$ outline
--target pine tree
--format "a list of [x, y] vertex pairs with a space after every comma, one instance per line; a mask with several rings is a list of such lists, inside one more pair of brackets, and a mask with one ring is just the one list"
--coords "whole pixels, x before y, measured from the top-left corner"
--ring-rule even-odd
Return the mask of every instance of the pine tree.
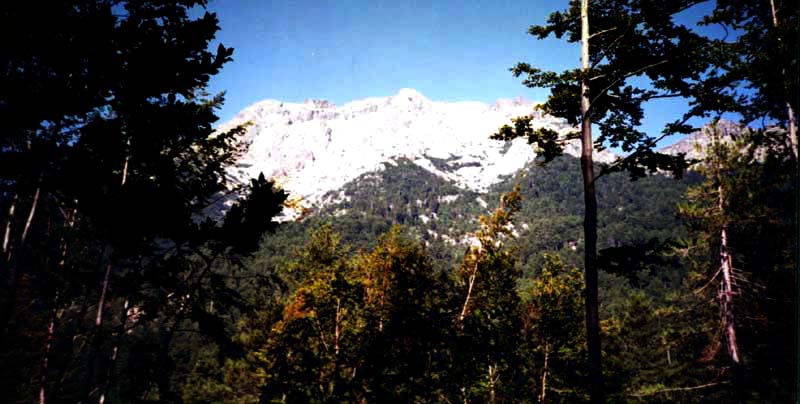
[[499, 206], [491, 216], [481, 216], [481, 228], [475, 233], [475, 242], [467, 250], [458, 273], [463, 296], [457, 320], [457, 343], [456, 352], [460, 353], [456, 363], [455, 386], [459, 391], [451, 400], [468, 401], [476, 400], [491, 403], [515, 401], [519, 399], [524, 374], [520, 360], [518, 341], [521, 337], [521, 304], [516, 289], [521, 273], [516, 264], [512, 249], [507, 244], [514, 236], [513, 217], [520, 209], [520, 189], [518, 185], [512, 192], [503, 195]]
[[533, 382], [538, 396], [536, 402], [570, 402], [579, 401], [584, 393], [578, 387], [580, 380], [577, 375], [581, 374], [584, 366], [585, 346], [582, 330], [583, 288], [583, 280], [580, 272], [577, 268], [567, 269], [559, 256], [546, 254], [545, 262], [536, 278], [523, 294], [525, 301], [525, 327], [535, 351], [533, 363], [527, 365], [535, 367]]
[[[705, 150], [707, 157], [697, 168], [705, 177], [705, 181], [689, 190], [679, 211], [689, 225], [692, 237], [683, 250], [698, 275], [695, 288], [701, 304], [713, 301], [718, 314], [712, 321], [716, 332], [707, 351], [709, 360], [716, 360], [723, 369], [732, 369], [726, 375], [736, 396], [765, 400], [779, 400], [787, 398], [787, 387], [771, 389], [765, 386], [784, 383], [792, 372], [788, 359], [774, 353], [787, 351], [791, 346], [791, 337], [796, 334], [793, 319], [787, 315], [788, 307], [797, 300], [789, 296], [788, 287], [794, 280], [793, 266], [797, 264], [794, 255], [796, 236], [792, 231], [795, 215], [793, 207], [796, 200], [792, 187], [796, 180], [793, 157], [786, 153], [785, 135], [781, 132], [745, 131], [723, 134], [716, 125], [709, 129], [712, 140]], [[771, 147], [759, 138], [782, 138]], [[720, 356], [718, 347], [723, 347], [727, 355]]]

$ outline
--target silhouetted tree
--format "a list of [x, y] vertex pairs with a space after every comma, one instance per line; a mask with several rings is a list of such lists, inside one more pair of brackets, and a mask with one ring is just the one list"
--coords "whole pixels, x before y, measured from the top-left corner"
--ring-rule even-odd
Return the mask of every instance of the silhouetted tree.
[[[73, 1], [41, 4], [5, 3], [0, 7], [0, 30], [9, 40], [0, 45], [0, 117], [5, 122], [0, 141], [0, 194], [2, 198], [3, 248], [0, 320], [5, 356], [29, 363], [14, 374], [5, 372], [1, 385], [20, 394], [8, 399], [29, 402], [38, 393], [39, 402], [96, 400], [124, 393], [130, 401], [157, 396], [160, 401], [177, 401], [169, 374], [147, 374], [146, 367], [166, 369], [176, 366], [169, 354], [175, 330], [182, 321], [194, 322], [199, 331], [225, 345], [226, 331], [218, 327], [221, 306], [239, 300], [218, 267], [224, 263], [233, 264], [256, 247], [261, 234], [268, 229], [286, 196], [262, 178], [236, 191], [226, 182], [225, 170], [240, 151], [236, 138], [242, 127], [223, 133], [213, 133], [214, 111], [222, 102], [222, 95], [209, 98], [203, 91], [210, 77], [231, 59], [232, 50], [220, 45], [214, 52], [207, 49], [218, 28], [216, 15], [203, 11], [206, 1], [149, 2], [107, 1]], [[235, 192], [245, 197], [221, 223], [202, 220], [216, 199]], [[156, 352], [146, 352], [131, 347], [155, 342]], [[20, 345], [25, 340], [36, 341], [32, 346]]]
[[[551, 96], [539, 108], [546, 113], [562, 118], [582, 129], [563, 138], [554, 130], [532, 127], [532, 116], [514, 119], [514, 127], [505, 125], [492, 138], [505, 141], [518, 137], [524, 138], [541, 149], [545, 162], [561, 154], [564, 142], [579, 138], [581, 143], [581, 165], [584, 195], [584, 259], [586, 324], [589, 359], [589, 378], [592, 402], [603, 403], [601, 352], [597, 286], [597, 203], [595, 188], [597, 179], [609, 171], [628, 170], [633, 178], [644, 176], [647, 170], [665, 169], [680, 174], [685, 167], [682, 158], [663, 155], [652, 151], [660, 138], [675, 133], [687, 133], [692, 129], [684, 124], [693, 115], [694, 110], [668, 126], [660, 137], [651, 136], [638, 129], [644, 116], [642, 105], [650, 100], [691, 95], [688, 79], [696, 79], [711, 66], [703, 52], [705, 41], [688, 28], [674, 23], [672, 16], [699, 2], [695, 0], [667, 2], [641, 2], [622, 0], [571, 1], [568, 10], [551, 14], [545, 26], [531, 26], [528, 32], [541, 40], [551, 35], [581, 44], [581, 64], [579, 69], [572, 69], [559, 73], [544, 71], [523, 62], [511, 69], [515, 76], [526, 75], [523, 84], [529, 87], [551, 87]], [[628, 154], [595, 176], [592, 151], [607, 145], [620, 148]], [[593, 138], [592, 127], [595, 123], [600, 129], [600, 135]], [[634, 81], [644, 77], [650, 85], [644, 86]]]

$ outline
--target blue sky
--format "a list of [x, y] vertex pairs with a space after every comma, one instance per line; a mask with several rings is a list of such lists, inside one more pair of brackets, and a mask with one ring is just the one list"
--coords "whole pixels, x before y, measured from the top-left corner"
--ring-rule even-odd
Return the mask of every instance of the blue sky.
[[[531, 24], [543, 24], [550, 13], [566, 7], [567, 0], [483, 1], [370, 1], [324, 0], [277, 1], [240, 0], [236, 1], [211, 0], [208, 8], [219, 15], [221, 30], [217, 35], [218, 42], [235, 49], [233, 59], [211, 82], [210, 92], [227, 91], [226, 103], [219, 113], [222, 123], [247, 106], [266, 98], [299, 103], [310, 98], [326, 99], [340, 105], [361, 98], [390, 95], [405, 87], [415, 88], [431, 100], [450, 101], [474, 100], [491, 103], [497, 99], [522, 97], [534, 101], [545, 101], [548, 89], [527, 89], [507, 71], [516, 62], [525, 61], [545, 69], [560, 70], [576, 67], [580, 60], [577, 46], [558, 39], [537, 40], [525, 32]], [[684, 101], [659, 101], [647, 107], [644, 128], [648, 133], [657, 134], [665, 122], [673, 120], [685, 109]], [[691, 10], [683, 16], [687, 22], [694, 20], [703, 10]]]

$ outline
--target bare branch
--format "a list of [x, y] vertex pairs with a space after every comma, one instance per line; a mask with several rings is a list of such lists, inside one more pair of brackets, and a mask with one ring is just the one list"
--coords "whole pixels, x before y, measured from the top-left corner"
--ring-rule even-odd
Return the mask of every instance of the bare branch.
[[667, 388], [656, 390], [651, 392], [635, 394], [630, 394], [630, 396], [635, 397], [645, 397], [654, 395], [668, 392], [681, 391], [688, 391], [701, 389], [715, 386], [723, 384], [727, 384], [727, 382], [713, 382], [707, 384], [695, 386], [685, 387], [681, 387]]
[[608, 32], [616, 30], [619, 27], [613, 27], [611, 28], [599, 31], [590, 35], [589, 34], [589, 39], [593, 38], [593, 37], [601, 35]]

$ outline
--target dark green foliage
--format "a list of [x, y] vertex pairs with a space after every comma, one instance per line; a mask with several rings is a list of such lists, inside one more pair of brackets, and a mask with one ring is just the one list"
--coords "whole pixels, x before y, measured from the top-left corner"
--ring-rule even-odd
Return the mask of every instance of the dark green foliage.
[[[493, 209], [503, 193], [510, 192], [518, 182], [521, 186], [521, 205], [514, 228], [520, 236], [511, 241], [520, 256], [520, 265], [529, 273], [542, 265], [541, 254], [547, 251], [558, 252], [572, 265], [580, 265], [582, 209], [583, 205], [577, 159], [565, 155], [544, 166], [530, 164], [518, 173], [494, 185], [485, 196], [460, 189], [409, 161], [399, 161], [396, 166], [388, 165], [384, 171], [367, 174], [344, 186], [341, 192], [348, 200], [327, 205], [320, 212], [322, 217], [313, 217], [302, 223], [288, 223], [278, 231], [278, 236], [266, 241], [267, 245], [282, 243], [286, 248], [279, 250], [270, 247], [271, 255], [279, 255], [291, 252], [292, 246], [302, 243], [306, 229], [328, 220], [348, 243], [361, 247], [371, 247], [378, 236], [388, 230], [393, 224], [404, 224], [414, 236], [425, 242], [439, 269], [450, 268], [458, 262], [465, 246], [461, 243], [465, 236], [478, 229], [477, 217]], [[603, 179], [605, 187], [598, 189], [600, 248], [645, 243], [653, 239], [666, 240], [682, 235], [674, 206], [687, 185], [697, 181], [697, 176], [691, 173], [686, 179], [678, 181], [660, 175], [650, 176], [633, 183], [616, 173]], [[390, 208], [392, 212], [404, 212], [402, 223], [397, 218], [385, 214]], [[485, 209], [478, 200], [478, 196], [488, 204]], [[526, 233], [536, 237], [525, 237]]]
[[247, 301], [235, 287], [244, 270], [241, 259], [257, 248], [261, 234], [270, 229], [286, 195], [262, 177], [240, 191], [242, 198], [220, 222], [201, 221], [216, 198], [230, 192], [224, 172], [240, 151], [236, 138], [242, 127], [221, 134], [211, 131], [222, 96], [208, 97], [203, 88], [231, 57], [233, 51], [220, 45], [213, 51], [208, 49], [219, 26], [215, 14], [203, 13], [204, 1], [155, 2], [81, 1], [41, 5], [4, 2], [0, 9], [0, 28], [9, 40], [2, 43], [0, 113], [5, 125], [0, 141], [0, 190], [4, 238], [0, 268], [0, 337], [4, 346], [2, 363], [18, 363], [16, 367], [4, 366], [0, 381], [7, 402], [30, 402], [41, 393], [51, 403], [101, 400], [179, 402], [182, 379], [202, 344], [210, 344], [222, 354], [232, 353], [230, 320], [247, 308]]
[[522, 272], [515, 265], [516, 260], [512, 250], [507, 247], [508, 241], [513, 235], [511, 231], [512, 219], [520, 208], [520, 191], [518, 186], [501, 197], [500, 205], [491, 216], [480, 217], [481, 226], [475, 234], [475, 242], [467, 250], [457, 274], [459, 281], [458, 290], [463, 298], [457, 324], [455, 354], [458, 362], [453, 372], [461, 394], [451, 397], [453, 401], [460, 400], [486, 402], [515, 402], [525, 391], [525, 373], [521, 356], [522, 348], [516, 345], [522, 339], [520, 299], [515, 290]]
[[[743, 363], [735, 367], [726, 354], [727, 345], [718, 338], [710, 340], [716, 347], [710, 351], [709, 358], [723, 367], [731, 367], [731, 373], [726, 375], [731, 381], [732, 393], [752, 401], [787, 402], [795, 396], [791, 385], [796, 373], [794, 358], [786, 353], [791, 351], [796, 336], [797, 325], [792, 313], [797, 301], [795, 286], [797, 264], [796, 235], [797, 199], [795, 162], [787, 157], [783, 131], [742, 133], [733, 143], [712, 142], [707, 149], [708, 157], [699, 170], [706, 175], [705, 181], [690, 189], [679, 209], [688, 224], [690, 237], [682, 247], [694, 280], [694, 288], [701, 289], [696, 304], [710, 305], [713, 310], [719, 310], [717, 290], [721, 228], [726, 227], [728, 235], [728, 248], [732, 258], [735, 295], [733, 310], [736, 320], [736, 331]], [[779, 138], [778, 142], [763, 142], [763, 137]], [[719, 324], [710, 320], [710, 329], [718, 330]], [[720, 206], [720, 191], [723, 196]]]
[[[262, 387], [261, 398], [262, 402], [383, 402], [436, 401], [445, 387], [442, 379], [448, 370], [447, 344], [453, 318], [448, 306], [448, 287], [446, 279], [434, 271], [424, 250], [402, 237], [398, 228], [383, 236], [373, 251], [350, 255], [339, 247], [338, 238], [330, 229], [324, 227], [315, 233], [292, 265], [305, 274], [295, 290], [283, 304], [283, 313], [265, 330], [262, 338], [247, 345], [258, 353], [254, 358], [256, 374], [263, 374], [263, 378], [253, 378], [249, 382]], [[238, 393], [230, 392], [232, 398]]]
[[[684, 125], [687, 119], [702, 112], [691, 111], [667, 127], [659, 138], [638, 130], [644, 117], [643, 104], [656, 99], [692, 96], [690, 84], [714, 66], [703, 53], [706, 48], [705, 40], [687, 27], [673, 23], [671, 16], [704, 1], [638, 2], [610, 0], [606, 1], [593, 1], [589, 8], [590, 33], [589, 50], [589, 70], [572, 69], [559, 73], [542, 70], [527, 63], [519, 63], [510, 70], [517, 77], [524, 76], [523, 85], [533, 88], [542, 87], [551, 89], [551, 96], [539, 108], [542, 112], [566, 119], [570, 125], [577, 126], [582, 122], [580, 107], [580, 81], [586, 78], [590, 83], [588, 119], [599, 126], [600, 132], [593, 140], [596, 147], [618, 147], [630, 155], [614, 164], [603, 168], [603, 172], [627, 170], [633, 178], [641, 178], [647, 173], [662, 169], [680, 175], [687, 167], [680, 157], [660, 154], [653, 150], [658, 139], [670, 134], [689, 133], [695, 129]], [[493, 138], [503, 140], [523, 137], [543, 151], [545, 162], [561, 154], [561, 147], [566, 140], [579, 138], [577, 132], [561, 138], [551, 131], [531, 128], [531, 116], [514, 119], [514, 127], [504, 125]], [[529, 33], [541, 40], [551, 36], [571, 42], [580, 42], [580, 1], [571, 1], [568, 10], [551, 13], [546, 25], [530, 26]], [[649, 86], [635, 85], [634, 78], [641, 78]]]
[[[0, 120], [5, 126], [0, 138], [0, 363], [0, 382], [4, 402], [70, 402], [256, 403], [261, 402], [583, 402], [588, 400], [587, 346], [583, 331], [584, 284], [578, 271], [586, 246], [581, 233], [584, 205], [577, 159], [559, 155], [564, 140], [522, 118], [497, 133], [500, 141], [523, 135], [540, 149], [548, 165], [532, 164], [482, 194], [463, 190], [404, 159], [346, 185], [305, 221], [278, 225], [273, 220], [288, 196], [262, 176], [238, 187], [226, 182], [225, 170], [240, 152], [241, 126], [223, 134], [211, 132], [222, 96], [209, 97], [202, 88], [232, 56], [231, 48], [207, 49], [219, 25], [202, 0], [172, 2], [87, 1], [34, 4], [7, 1], [0, 6], [0, 31], [8, 40], [0, 44]], [[776, 1], [777, 27], [766, 3], [720, 0], [708, 21], [743, 30], [735, 42], [708, 41], [665, 17], [699, 2], [644, 2], [601, 0], [591, 2], [591, 116], [601, 128], [596, 144], [617, 147], [632, 154], [605, 170], [597, 191], [600, 311], [608, 402], [791, 402], [796, 363], [790, 354], [796, 335], [796, 169], [784, 131], [770, 130], [740, 134], [735, 148], [717, 148], [698, 170], [677, 181], [653, 173], [659, 168], [680, 174], [687, 166], [682, 160], [653, 152], [655, 137], [639, 132], [643, 101], [678, 95], [693, 98], [690, 113], [669, 125], [664, 134], [690, 132], [683, 118], [727, 111], [784, 122], [785, 105], [796, 92], [796, 3]], [[743, 365], [731, 366], [720, 338], [715, 271], [720, 244], [716, 236], [724, 223], [728, 228], [737, 290], [735, 312]], [[551, 87], [553, 96], [542, 109], [578, 124], [581, 71], [545, 72], [523, 63], [512, 70], [526, 85]], [[578, 39], [577, 1], [567, 11], [552, 14], [546, 27], [531, 27], [530, 34]], [[452, 159], [429, 159], [440, 171], [459, 168]], [[652, 86], [636, 88], [633, 78], [648, 80]], [[722, 209], [714, 194], [726, 189]], [[640, 179], [631, 184], [618, 170]], [[676, 218], [675, 202], [685, 199]]]
[[735, 0], [718, 0], [712, 14], [705, 18], [705, 24], [718, 24], [737, 32], [736, 38], [730, 35], [713, 42], [716, 58], [725, 69], [716, 80], [709, 82], [705, 91], [709, 96], [726, 92], [735, 102], [720, 105], [712, 98], [700, 105], [711, 111], [733, 111], [741, 114], [745, 123], [760, 123], [764, 119], [779, 123], [783, 128], [788, 128], [787, 106], [791, 106], [796, 115], [798, 104], [798, 56], [800, 52], [798, 45], [800, 7], [796, 1], [781, 1], [759, 2]]
[[583, 383], [586, 350], [583, 324], [583, 290], [584, 286], [581, 272], [576, 268], [567, 269], [558, 255], [546, 254], [538, 275], [521, 294], [524, 301], [524, 319], [525, 341], [529, 344], [530, 356], [525, 366], [531, 374], [531, 390], [535, 392], [539, 402], [575, 402], [584, 400], [586, 392]]

